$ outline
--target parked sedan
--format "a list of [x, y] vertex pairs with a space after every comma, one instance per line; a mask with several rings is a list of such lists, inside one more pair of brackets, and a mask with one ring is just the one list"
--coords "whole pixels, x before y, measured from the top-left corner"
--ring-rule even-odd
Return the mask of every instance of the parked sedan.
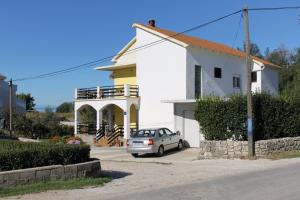
[[164, 128], [159, 128], [155, 129], [143, 129], [138, 131], [134, 134], [131, 137], [131, 138], [126, 141], [126, 148], [127, 152], [132, 154], [132, 156], [136, 157], [140, 154], [149, 153], [154, 153], [158, 156], [162, 156], [166, 150], [174, 149], [175, 148], [182, 149], [183, 147], [183, 142], [179, 133], [174, 133], [169, 130], [170, 129]]

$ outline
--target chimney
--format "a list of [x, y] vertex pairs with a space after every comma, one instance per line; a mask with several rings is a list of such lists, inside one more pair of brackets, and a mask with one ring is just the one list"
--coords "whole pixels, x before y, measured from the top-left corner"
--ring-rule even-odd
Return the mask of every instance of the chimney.
[[148, 25], [154, 27], [155, 27], [155, 20], [154, 19], [150, 19], [149, 21], [148, 19]]

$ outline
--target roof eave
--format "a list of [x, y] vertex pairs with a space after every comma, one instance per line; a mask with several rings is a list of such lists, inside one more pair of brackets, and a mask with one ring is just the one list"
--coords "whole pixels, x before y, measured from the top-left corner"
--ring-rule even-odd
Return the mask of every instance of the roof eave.
[[177, 39], [170, 36], [168, 36], [152, 29], [146, 27], [146, 26], [135, 23], [132, 26], [132, 27], [141, 29], [145, 31], [149, 32], [166, 40], [170, 41], [179, 45], [185, 48], [186, 48], [190, 45], [188, 44], [187, 44], [178, 40]]
[[136, 37], [135, 37], [129, 41], [117, 54], [113, 57], [111, 61], [114, 62], [116, 62], [118, 58], [122, 56], [136, 41]]

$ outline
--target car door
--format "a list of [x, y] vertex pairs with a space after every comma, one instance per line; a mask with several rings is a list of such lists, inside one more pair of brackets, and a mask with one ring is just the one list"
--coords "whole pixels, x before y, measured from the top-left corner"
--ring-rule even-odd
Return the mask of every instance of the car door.
[[169, 144], [167, 136], [164, 130], [163, 129], [159, 129], [158, 132], [159, 137], [160, 145], [163, 145], [164, 146], [164, 150], [168, 150], [169, 146], [168, 148], [168, 144]]
[[169, 145], [168, 143], [169, 149], [174, 148], [176, 148], [178, 144], [178, 143], [177, 139], [176, 134], [173, 133], [173, 132], [166, 128], [164, 128], [164, 130], [168, 138]]

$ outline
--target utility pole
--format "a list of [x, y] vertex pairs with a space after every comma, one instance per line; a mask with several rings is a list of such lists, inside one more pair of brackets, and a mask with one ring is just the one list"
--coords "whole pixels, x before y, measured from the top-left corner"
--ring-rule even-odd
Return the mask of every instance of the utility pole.
[[13, 85], [12, 83], [12, 79], [10, 79], [9, 84], [9, 105], [10, 115], [9, 128], [10, 136], [12, 136], [12, 89]]
[[255, 154], [254, 144], [253, 133], [253, 121], [252, 102], [252, 94], [251, 87], [252, 79], [251, 81], [252, 66], [252, 62], [250, 54], [250, 43], [249, 26], [248, 11], [248, 7], [246, 6], [243, 11], [244, 19], [245, 40], [246, 48], [246, 61], [247, 81], [247, 126], [248, 146], [248, 154], [249, 158], [252, 158]]

